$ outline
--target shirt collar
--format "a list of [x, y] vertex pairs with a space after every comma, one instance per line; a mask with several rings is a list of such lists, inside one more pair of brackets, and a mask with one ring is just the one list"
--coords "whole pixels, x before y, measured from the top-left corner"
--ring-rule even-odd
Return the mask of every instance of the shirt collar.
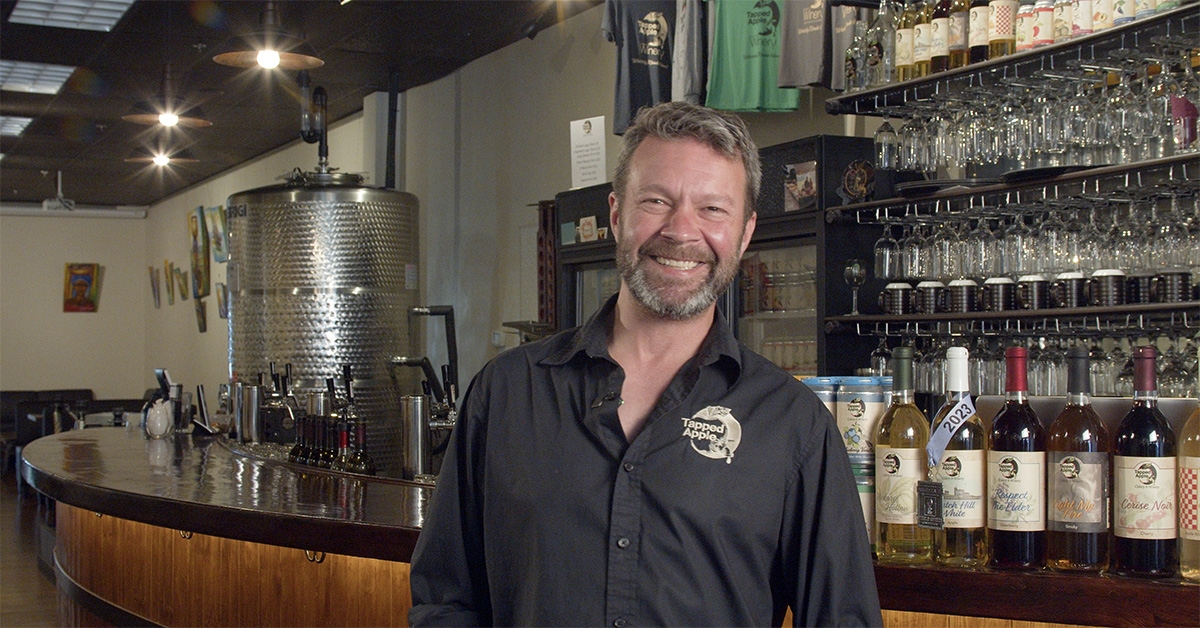
[[[613, 294], [586, 323], [567, 337], [567, 341], [540, 362], [545, 365], [564, 365], [582, 354], [594, 359], [611, 360], [608, 349], [614, 322], [617, 295]], [[742, 367], [740, 346], [720, 308], [716, 308], [714, 322], [699, 350], [696, 365], [705, 366], [724, 361], [736, 376]]]

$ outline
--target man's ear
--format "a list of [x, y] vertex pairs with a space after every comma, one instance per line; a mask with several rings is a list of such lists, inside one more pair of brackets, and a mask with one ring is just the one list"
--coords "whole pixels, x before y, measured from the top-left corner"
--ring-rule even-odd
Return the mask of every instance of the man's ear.
[[614, 240], [617, 240], [620, 231], [619, 226], [619, 200], [615, 191], [609, 193], [608, 200], [610, 211], [610, 233]]

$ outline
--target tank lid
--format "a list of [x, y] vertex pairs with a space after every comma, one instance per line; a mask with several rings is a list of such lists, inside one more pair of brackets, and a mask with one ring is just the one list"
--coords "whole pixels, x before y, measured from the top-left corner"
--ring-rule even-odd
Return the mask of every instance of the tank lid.
[[361, 186], [364, 180], [363, 175], [354, 173], [320, 172], [305, 172], [297, 168], [285, 177], [290, 186], [311, 187], [340, 186]]

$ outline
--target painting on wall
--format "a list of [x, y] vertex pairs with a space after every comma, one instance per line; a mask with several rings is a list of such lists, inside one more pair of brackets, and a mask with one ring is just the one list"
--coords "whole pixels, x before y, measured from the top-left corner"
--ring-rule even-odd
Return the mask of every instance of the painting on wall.
[[222, 283], [216, 283], [215, 288], [218, 306], [218, 315], [220, 319], [229, 319], [228, 300], [228, 293], [226, 284]]
[[174, 270], [174, 276], [179, 294], [181, 300], [186, 301], [188, 298], [188, 271], [176, 267]]
[[191, 239], [191, 259], [192, 293], [196, 299], [210, 295], [209, 240], [205, 222], [205, 209], [201, 206], [189, 213], [187, 218], [189, 232]]
[[174, 305], [175, 301], [175, 282], [174, 275], [175, 271], [174, 264], [168, 260], [164, 260], [164, 269], [165, 281], [168, 305]]
[[229, 257], [228, 234], [226, 226], [225, 212], [223, 206], [205, 208], [205, 220], [213, 259], [217, 262], [227, 262]]
[[99, 274], [99, 265], [95, 263], [67, 263], [65, 268], [63, 312], [96, 312], [99, 294], [98, 278]]
[[206, 333], [207, 329], [206, 302], [199, 298], [195, 298], [194, 303], [199, 333]]
[[155, 308], [160, 310], [161, 306], [160, 285], [160, 277], [158, 269], [150, 265], [149, 270], [149, 277], [152, 296]]

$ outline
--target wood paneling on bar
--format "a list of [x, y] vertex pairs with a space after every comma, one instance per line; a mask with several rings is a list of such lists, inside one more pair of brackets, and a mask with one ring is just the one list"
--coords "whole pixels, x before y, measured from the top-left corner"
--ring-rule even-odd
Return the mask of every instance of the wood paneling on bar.
[[[410, 601], [407, 563], [325, 553], [322, 562], [310, 561], [303, 550], [199, 534], [184, 538], [180, 531], [126, 520], [58, 503], [56, 557], [64, 573], [84, 589], [118, 607], [163, 626], [406, 626]], [[83, 614], [75, 613], [71, 619], [88, 624]]]

